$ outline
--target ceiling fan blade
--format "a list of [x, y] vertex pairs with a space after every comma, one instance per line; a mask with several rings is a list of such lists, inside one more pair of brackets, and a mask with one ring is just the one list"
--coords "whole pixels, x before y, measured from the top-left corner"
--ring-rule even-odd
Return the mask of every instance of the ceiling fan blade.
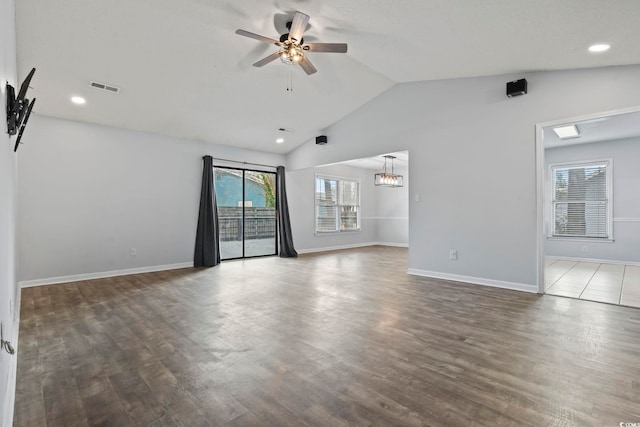
[[292, 22], [291, 28], [289, 32], [289, 40], [295, 39], [299, 43], [302, 39], [303, 34], [306, 29], [309, 20], [309, 16], [305, 14], [300, 12], [296, 12]]
[[279, 58], [280, 56], [280, 52], [276, 52], [272, 54], [253, 64], [253, 66], [257, 67], [261, 67]]
[[347, 43], [309, 43], [302, 46], [303, 50], [311, 52], [320, 52], [343, 53], [347, 52]]
[[279, 41], [274, 39], [263, 36], [253, 33], [241, 29], [237, 29], [239, 30], [236, 30], [236, 34], [255, 39], [260, 41], [269, 43], [274, 44], [280, 46], [281, 44]]
[[308, 75], [314, 74], [317, 70], [305, 55], [300, 62], [299, 63], [299, 64], [303, 69], [306, 73]]

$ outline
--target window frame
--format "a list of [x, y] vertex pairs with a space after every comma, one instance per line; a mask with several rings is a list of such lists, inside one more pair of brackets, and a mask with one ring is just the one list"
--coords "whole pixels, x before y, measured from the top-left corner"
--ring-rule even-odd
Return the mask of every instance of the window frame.
[[[602, 158], [593, 160], [564, 162], [549, 164], [548, 168], [550, 180], [548, 193], [549, 197], [549, 232], [548, 239], [556, 240], [613, 242], [613, 158]], [[593, 167], [604, 166], [606, 171], [605, 176], [606, 182], [605, 184], [607, 211], [606, 228], [607, 237], [602, 237], [583, 235], [576, 235], [556, 234], [556, 204], [563, 203], [567, 201], [559, 201], [555, 199], [556, 193], [556, 176], [555, 171], [559, 169], [573, 169]]]
[[[314, 181], [314, 235], [326, 235], [344, 233], [354, 233], [361, 232], [362, 223], [361, 222], [361, 216], [362, 202], [361, 198], [362, 192], [362, 184], [360, 179], [356, 178], [343, 177], [321, 174], [315, 174]], [[317, 197], [316, 190], [318, 183], [318, 179], [337, 181], [336, 201], [335, 205], [336, 211], [336, 217], [335, 228], [332, 230], [324, 231], [318, 229], [319, 219], [318, 213], [319, 201]], [[343, 206], [356, 206], [357, 215], [356, 216], [356, 228], [344, 229], [340, 229], [341, 217], [339, 208]], [[358, 188], [357, 195], [357, 205], [348, 205], [340, 203], [341, 195], [342, 182], [356, 183]]]

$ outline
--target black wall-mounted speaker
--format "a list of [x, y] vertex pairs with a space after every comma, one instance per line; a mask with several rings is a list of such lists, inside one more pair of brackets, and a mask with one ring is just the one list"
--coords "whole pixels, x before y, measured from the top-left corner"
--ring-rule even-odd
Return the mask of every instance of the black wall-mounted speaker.
[[519, 96], [527, 93], [527, 83], [526, 79], [521, 79], [514, 81], [508, 82], [506, 85], [506, 95], [509, 97]]
[[316, 137], [316, 144], [319, 145], [323, 145], [327, 144], [327, 136], [323, 135]]

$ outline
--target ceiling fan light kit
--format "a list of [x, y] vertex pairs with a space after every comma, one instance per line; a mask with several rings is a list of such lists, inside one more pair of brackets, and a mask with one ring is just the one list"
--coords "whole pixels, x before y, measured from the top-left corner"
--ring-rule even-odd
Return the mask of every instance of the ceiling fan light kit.
[[279, 58], [283, 63], [291, 65], [298, 64], [309, 75], [314, 74], [317, 70], [307, 57], [306, 52], [347, 53], [347, 44], [343, 43], [304, 43], [303, 34], [308, 25], [310, 17], [304, 13], [296, 12], [291, 22], [287, 23], [288, 32], [280, 36], [279, 40], [263, 36], [240, 29], [236, 30], [236, 34], [251, 38], [278, 46], [280, 50], [254, 63], [253, 66], [257, 67], [261, 67]]

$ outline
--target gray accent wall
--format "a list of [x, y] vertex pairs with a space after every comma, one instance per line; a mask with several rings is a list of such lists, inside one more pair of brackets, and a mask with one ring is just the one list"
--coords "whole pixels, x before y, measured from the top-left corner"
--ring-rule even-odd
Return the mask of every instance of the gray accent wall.
[[[193, 261], [202, 171], [203, 155], [276, 166], [284, 163], [283, 156], [194, 141], [59, 119], [37, 115], [32, 117], [29, 141], [21, 150], [18, 179], [20, 217], [19, 230], [19, 280], [27, 285], [43, 282], [72, 280], [112, 274], [189, 266]], [[136, 249], [136, 256], [131, 255], [131, 248]]]
[[[613, 242], [578, 239], [545, 239], [545, 257], [556, 257], [639, 263], [640, 257], [640, 138], [627, 139], [574, 145], [549, 149], [545, 149], [545, 180], [549, 189], [549, 165], [556, 163], [576, 162], [606, 159], [612, 159], [613, 207]], [[545, 222], [549, 223], [551, 214], [549, 204], [545, 208]]]
[[[410, 187], [409, 204], [409, 267], [412, 272], [431, 276], [455, 278], [537, 292], [537, 218], [535, 136], [535, 124], [640, 105], [640, 66], [629, 66], [563, 71], [525, 73], [497, 76], [398, 84], [325, 130], [330, 144], [318, 147], [311, 139], [287, 156], [289, 170], [295, 170], [390, 152], [408, 150]], [[509, 99], [505, 94], [505, 83], [520, 78], [528, 79], [529, 94]], [[449, 260], [449, 249], [458, 250], [458, 260]]]
[[[2, 118], [0, 125], [0, 321], [3, 326], [4, 339], [9, 341], [18, 349], [19, 290], [17, 285], [16, 268], [17, 261], [16, 250], [17, 196], [17, 156], [21, 155], [21, 148], [17, 153], [13, 152], [16, 137], [10, 137], [7, 133], [5, 117], [6, 105], [6, 81], [19, 90], [19, 84], [16, 72], [15, 0], [2, 0], [0, 4], [0, 91]], [[0, 426], [11, 426], [12, 422], [15, 393], [16, 370], [18, 353], [12, 356], [0, 349]], [[24, 136], [25, 140], [30, 137], [30, 129], [26, 129]]]
[[[319, 147], [312, 138], [287, 156], [289, 197], [295, 246], [302, 250], [356, 245], [379, 241], [376, 227], [368, 227], [358, 234], [315, 238], [313, 218], [313, 178], [316, 167], [391, 152], [409, 150], [408, 218], [409, 269], [414, 273], [536, 291], [537, 263], [535, 127], [537, 123], [640, 105], [640, 66], [619, 67], [521, 74], [399, 84], [325, 130], [330, 143]], [[192, 259], [202, 154], [268, 164], [284, 163], [282, 156], [37, 116], [19, 161], [19, 217], [20, 281], [100, 272], [180, 265]], [[505, 82], [524, 77], [529, 81], [529, 94], [514, 98], [505, 97]], [[378, 218], [374, 197], [363, 218]], [[449, 249], [458, 250], [458, 260], [449, 260]], [[130, 257], [129, 248], [137, 248], [137, 257]]]

